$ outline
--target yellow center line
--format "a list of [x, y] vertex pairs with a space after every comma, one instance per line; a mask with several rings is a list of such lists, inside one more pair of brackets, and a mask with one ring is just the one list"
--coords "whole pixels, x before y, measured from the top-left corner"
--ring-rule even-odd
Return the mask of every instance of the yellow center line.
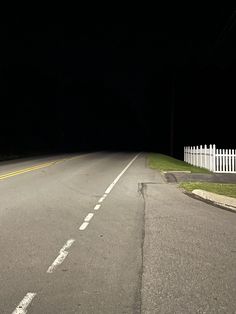
[[29, 172], [40, 169], [51, 166], [52, 165], [63, 162], [70, 159], [71, 158], [64, 158], [66, 159], [56, 160], [49, 162], [37, 165], [31, 167], [25, 168], [15, 171], [7, 173], [0, 175], [0, 180], [2, 180], [11, 177], [28, 172]]
[[18, 175], [29, 172], [40, 169], [48, 167], [56, 164], [61, 163], [65, 161], [72, 160], [80, 157], [84, 155], [80, 155], [78, 156], [70, 157], [62, 159], [56, 160], [49, 162], [48, 162], [41, 164], [36, 165], [31, 167], [20, 169], [16, 171], [11, 172], [0, 175], [0, 180], [1, 180]]

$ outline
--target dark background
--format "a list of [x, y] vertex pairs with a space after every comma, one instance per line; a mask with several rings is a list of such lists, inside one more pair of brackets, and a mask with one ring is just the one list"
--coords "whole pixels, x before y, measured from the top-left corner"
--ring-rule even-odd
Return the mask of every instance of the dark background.
[[208, 10], [177, 9], [159, 10], [152, 14], [151, 9], [148, 15], [131, 15], [125, 18], [80, 18], [73, 15], [58, 19], [57, 21], [31, 18], [26, 21], [20, 18], [1, 25], [1, 97], [0, 154], [14, 154], [103, 150], [123, 150], [154, 151], [171, 154], [182, 159], [183, 145], [215, 144], [220, 148], [236, 148], [235, 123], [235, 108], [236, 23], [235, 9], [221, 7]]

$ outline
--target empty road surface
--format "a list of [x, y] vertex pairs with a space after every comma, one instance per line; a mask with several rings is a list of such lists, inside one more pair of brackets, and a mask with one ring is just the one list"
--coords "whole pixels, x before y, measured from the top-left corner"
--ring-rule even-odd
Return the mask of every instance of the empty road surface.
[[142, 268], [143, 217], [143, 199], [138, 190], [138, 182], [148, 181], [152, 172], [145, 167], [145, 158], [136, 154], [114, 153], [92, 153], [79, 156], [57, 156], [46, 158], [19, 161], [3, 162], [0, 168], [0, 232], [1, 264], [0, 281], [0, 313], [88, 313], [138, 313], [140, 309], [140, 295]]
[[[166, 184], [159, 173], [147, 167], [145, 154], [100, 152], [87, 154], [56, 156], [26, 159], [8, 162], [1, 162], [0, 169], [0, 314], [22, 314], [105, 313], [186, 313], [227, 313], [227, 309], [234, 314], [235, 242], [235, 214], [214, 207], [190, 198], [179, 191], [176, 186]], [[214, 258], [220, 258], [220, 268]], [[217, 278], [220, 269], [220, 282]], [[190, 306], [185, 302], [192, 302]], [[197, 269], [198, 276], [194, 273]]]

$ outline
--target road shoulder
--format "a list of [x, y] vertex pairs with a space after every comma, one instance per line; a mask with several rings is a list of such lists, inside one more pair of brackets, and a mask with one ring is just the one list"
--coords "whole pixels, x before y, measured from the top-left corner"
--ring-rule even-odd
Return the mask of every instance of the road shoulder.
[[[208, 174], [197, 174], [184, 172], [180, 171], [181, 172], [163, 172], [162, 175], [166, 183], [170, 183], [174, 184], [182, 183], [205, 182], [211, 183], [230, 184], [236, 184], [236, 174], [214, 174], [216, 173]], [[190, 192], [185, 190], [186, 189], [181, 189], [185, 194], [190, 196], [195, 197], [202, 201], [206, 201], [214, 206], [219, 206], [224, 209], [230, 210], [236, 212], [236, 198], [223, 195], [207, 191], [203, 189], [199, 188], [194, 190]]]
[[145, 233], [143, 253], [142, 302], [142, 313], [202, 313], [206, 312], [225, 313], [233, 313], [236, 307], [235, 294], [236, 287], [235, 282], [235, 248], [236, 232], [235, 228], [236, 216], [232, 213], [209, 205], [196, 199], [189, 198], [174, 184], [161, 183], [157, 184], [144, 184], [145, 212]]

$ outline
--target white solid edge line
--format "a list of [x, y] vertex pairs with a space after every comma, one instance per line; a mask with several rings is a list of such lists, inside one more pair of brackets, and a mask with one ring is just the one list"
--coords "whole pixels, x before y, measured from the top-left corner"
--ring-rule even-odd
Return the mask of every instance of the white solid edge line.
[[97, 204], [94, 208], [94, 210], [98, 210], [101, 206], [101, 204]]
[[83, 222], [79, 229], [79, 230], [83, 230], [82, 231], [86, 229], [86, 227], [90, 224], [87, 222]]
[[36, 293], [32, 293], [30, 292], [26, 294], [26, 295], [19, 304], [16, 308], [12, 313], [13, 314], [25, 314], [27, 312], [26, 309], [36, 295]]
[[66, 250], [67, 249], [72, 245], [75, 240], [73, 239], [71, 239], [66, 242], [66, 243], [59, 252], [59, 254], [52, 264], [49, 267], [47, 271], [47, 273], [52, 273], [57, 266], [61, 264], [62, 264], [62, 263], [65, 259], [67, 257], [68, 253]]
[[94, 215], [93, 213], [89, 213], [85, 218], [84, 220], [85, 222], [89, 222], [92, 218]]
[[112, 189], [119, 180], [121, 177], [127, 170], [136, 159], [140, 154], [140, 153], [136, 155], [129, 163], [122, 171], [115, 179], [108, 187], [105, 192], [105, 194], [109, 194]]

